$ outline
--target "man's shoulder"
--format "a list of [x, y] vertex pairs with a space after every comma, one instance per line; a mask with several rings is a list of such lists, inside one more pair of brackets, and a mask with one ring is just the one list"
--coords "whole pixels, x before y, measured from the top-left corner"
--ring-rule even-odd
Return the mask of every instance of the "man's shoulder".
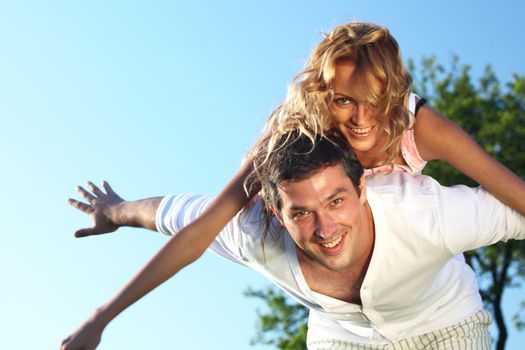
[[471, 206], [475, 203], [482, 201], [496, 200], [481, 187], [472, 188], [464, 185], [446, 186], [441, 185], [438, 181], [431, 177], [426, 175], [412, 175], [405, 173], [397, 172], [393, 172], [388, 174], [376, 174], [366, 179], [367, 197], [371, 202], [386, 205], [390, 204], [402, 207], [420, 206], [427, 209], [433, 208], [441, 210], [445, 208], [453, 210], [460, 210], [466, 204]]
[[393, 172], [386, 174], [376, 174], [366, 178], [366, 186], [368, 191], [382, 195], [405, 196], [433, 196], [443, 188], [434, 178], [424, 175], [411, 175], [407, 173], [399, 172]]
[[267, 212], [265, 208], [265, 204], [262, 198], [259, 196], [252, 200], [249, 204], [245, 206], [237, 216], [238, 223], [242, 234], [252, 237], [253, 240], [260, 240], [263, 235], [265, 234], [270, 237], [280, 237], [284, 229], [276, 218], [271, 212]]
[[238, 214], [238, 219], [240, 224], [244, 226], [249, 226], [256, 227], [258, 231], [258, 229], [262, 222], [264, 222], [266, 214], [264, 208], [264, 202], [260, 195], [258, 195], [250, 201]]
[[266, 266], [269, 262], [284, 259], [283, 262], [287, 261], [286, 236], [286, 232], [277, 219], [273, 215], [266, 212], [264, 202], [261, 197], [257, 197], [244, 207], [235, 219], [237, 223], [238, 229], [236, 233], [236, 242], [238, 250], [241, 252], [246, 261], [256, 265], [258, 264]]

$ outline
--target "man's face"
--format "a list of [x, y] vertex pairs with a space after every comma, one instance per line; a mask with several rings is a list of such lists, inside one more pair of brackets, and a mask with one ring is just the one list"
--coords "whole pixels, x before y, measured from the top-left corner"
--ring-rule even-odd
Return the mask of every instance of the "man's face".
[[338, 164], [315, 172], [304, 179], [295, 181], [284, 181], [280, 184], [278, 189], [282, 204], [281, 211], [278, 216], [305, 257], [313, 264], [319, 264], [330, 270], [336, 271], [348, 268], [357, 267], [367, 263], [373, 244], [373, 231], [370, 224], [372, 220], [367, 211], [364, 180], [361, 181], [361, 196], [358, 195], [350, 179], [346, 174], [342, 165]]

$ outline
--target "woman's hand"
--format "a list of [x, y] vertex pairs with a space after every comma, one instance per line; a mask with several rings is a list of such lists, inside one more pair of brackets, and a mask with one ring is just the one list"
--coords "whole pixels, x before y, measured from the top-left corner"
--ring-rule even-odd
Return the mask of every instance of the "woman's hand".
[[88, 320], [79, 328], [73, 333], [63, 340], [61, 344], [60, 350], [93, 350], [97, 347], [100, 342], [103, 330], [105, 328], [100, 322], [96, 321], [95, 315]]

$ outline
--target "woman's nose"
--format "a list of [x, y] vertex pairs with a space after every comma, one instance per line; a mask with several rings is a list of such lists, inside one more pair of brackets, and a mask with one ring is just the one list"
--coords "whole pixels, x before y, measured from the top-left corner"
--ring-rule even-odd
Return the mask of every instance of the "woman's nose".
[[370, 117], [370, 108], [368, 108], [367, 104], [363, 103], [358, 103], [354, 111], [352, 118], [352, 122], [357, 126], [365, 126], [369, 123]]

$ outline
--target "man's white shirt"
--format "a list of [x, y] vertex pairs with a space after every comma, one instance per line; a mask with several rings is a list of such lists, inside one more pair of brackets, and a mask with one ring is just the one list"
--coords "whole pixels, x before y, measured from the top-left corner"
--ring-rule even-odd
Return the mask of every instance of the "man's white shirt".
[[[310, 310], [308, 337], [310, 341], [328, 338], [377, 344], [430, 332], [454, 324], [478, 311], [483, 306], [474, 273], [464, 260], [462, 252], [502, 241], [525, 238], [525, 218], [501, 203], [483, 189], [463, 186], [444, 187], [428, 176], [413, 176], [403, 173], [376, 174], [366, 179], [367, 199], [373, 214], [375, 229], [375, 243], [372, 258], [360, 290], [362, 305], [351, 304], [313, 292], [308, 286], [303, 276], [298, 262], [295, 244], [288, 233], [275, 220], [262, 248], [261, 237], [265, 227], [262, 212], [263, 205], [260, 199], [237, 215], [223, 230], [209, 248], [218, 255], [258, 271]], [[213, 199], [213, 197], [188, 194], [164, 197], [157, 212], [157, 230], [170, 236], [195, 219]]]

